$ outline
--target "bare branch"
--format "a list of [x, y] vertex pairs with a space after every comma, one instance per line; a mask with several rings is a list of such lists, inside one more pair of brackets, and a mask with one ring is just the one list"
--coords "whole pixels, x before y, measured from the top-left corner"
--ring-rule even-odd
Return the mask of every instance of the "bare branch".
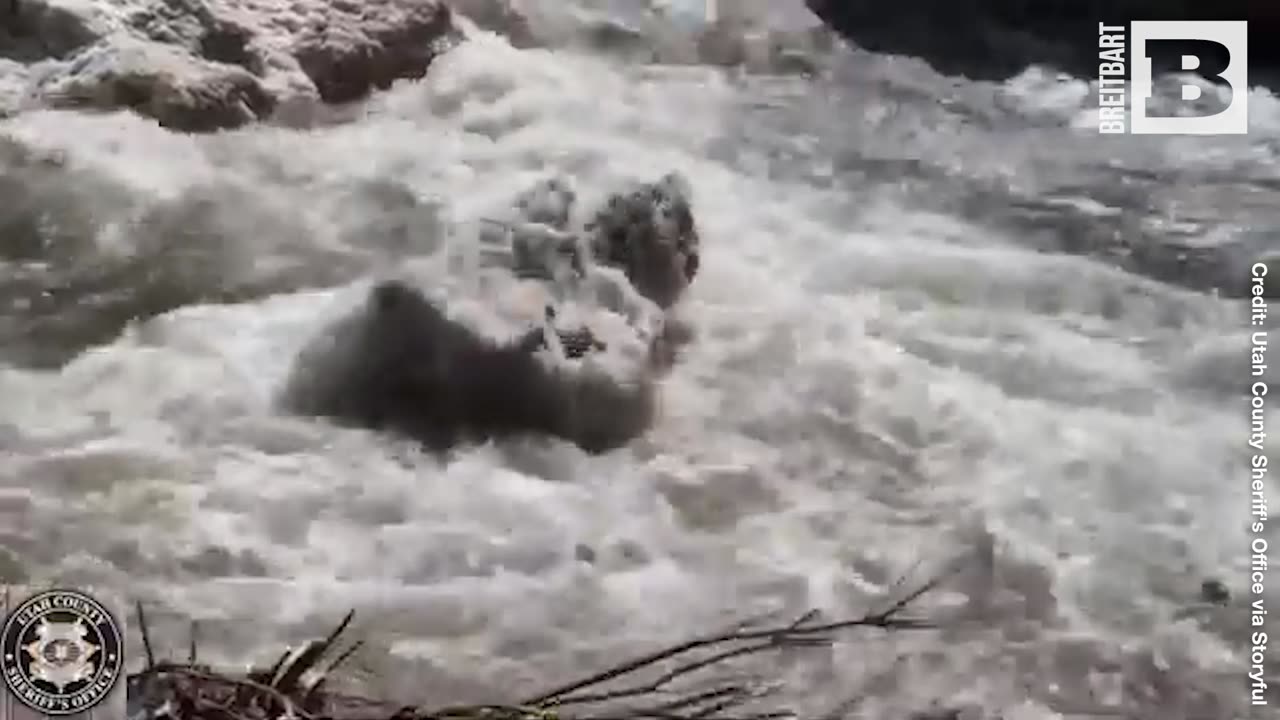
[[149, 632], [144, 609], [141, 601], [136, 601], [136, 612], [138, 616], [139, 626], [145, 654], [148, 670], [152, 669], [155, 665], [155, 657], [150, 639]]
[[[830, 646], [838, 632], [855, 628], [875, 628], [889, 631], [933, 628], [927, 620], [905, 616], [907, 607], [938, 587], [949, 574], [943, 574], [904, 594], [883, 610], [850, 620], [820, 623], [821, 614], [814, 609], [783, 625], [759, 627], [769, 615], [735, 623], [727, 629], [685, 641], [637, 657], [514, 704], [473, 705], [427, 709], [326, 692], [327, 680], [362, 645], [358, 641], [330, 662], [324, 662], [353, 621], [355, 612], [348, 613], [326, 639], [308, 642], [300, 651], [284, 653], [269, 669], [252, 671], [244, 677], [227, 677], [196, 665], [196, 624], [192, 624], [188, 665], [155, 662], [142, 605], [137, 606], [148, 660], [147, 669], [129, 678], [165, 703], [173, 720], [781, 720], [795, 716], [790, 711], [773, 709], [757, 712], [746, 707], [774, 693], [780, 685], [750, 673], [731, 673], [727, 667], [736, 660], [778, 650]], [[319, 668], [318, 677], [308, 686], [301, 681], [304, 675]], [[563, 713], [569, 707], [578, 708], [570, 716]], [[683, 690], [674, 689], [678, 680]]]

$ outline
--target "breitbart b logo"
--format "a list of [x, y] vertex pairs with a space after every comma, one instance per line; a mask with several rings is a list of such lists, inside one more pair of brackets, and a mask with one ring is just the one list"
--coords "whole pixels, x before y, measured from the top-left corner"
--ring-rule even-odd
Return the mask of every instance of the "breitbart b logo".
[[[1246, 134], [1248, 128], [1247, 21], [1135, 21], [1130, 24], [1129, 43], [1125, 42], [1124, 25], [1099, 24], [1099, 77], [1100, 133], [1125, 133], [1125, 105], [1128, 104], [1128, 132], [1135, 134], [1182, 134], [1191, 135]], [[1191, 71], [1221, 86], [1221, 96], [1205, 96], [1199, 86], [1183, 83], [1176, 86], [1179, 95], [1157, 97], [1153, 77]], [[1127, 66], [1132, 95], [1126, 104], [1124, 75]], [[1131, 54], [1125, 64], [1126, 43]]]
[[123, 664], [121, 631], [111, 613], [96, 599], [84, 593], [71, 590], [50, 590], [35, 594], [17, 606], [0, 628], [0, 671], [13, 699], [45, 716], [65, 716], [83, 713], [100, 704], [117, 685]]

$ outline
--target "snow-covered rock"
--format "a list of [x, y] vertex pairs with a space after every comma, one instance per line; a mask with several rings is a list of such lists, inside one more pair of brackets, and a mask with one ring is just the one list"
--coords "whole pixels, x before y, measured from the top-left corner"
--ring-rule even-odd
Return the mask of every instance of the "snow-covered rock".
[[385, 88], [397, 79], [421, 77], [434, 57], [459, 37], [450, 9], [440, 0], [55, 0], [16, 0], [15, 12], [0, 14], [0, 110], [8, 113], [39, 106], [130, 109], [158, 120], [162, 125], [183, 131], [209, 131], [273, 117], [284, 122], [305, 122], [319, 104], [355, 101], [375, 88]]

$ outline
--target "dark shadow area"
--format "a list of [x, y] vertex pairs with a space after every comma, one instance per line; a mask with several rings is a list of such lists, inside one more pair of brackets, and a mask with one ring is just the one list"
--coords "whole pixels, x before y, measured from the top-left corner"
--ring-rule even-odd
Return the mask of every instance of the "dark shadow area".
[[1280, 89], [1280, 5], [1262, 0], [1223, 0], [1217, 3], [1194, 0], [1079, 0], [1075, 3], [1050, 0], [958, 0], [946, 3], [929, 0], [907, 0], [890, 4], [865, 0], [806, 0], [809, 7], [832, 28], [864, 50], [920, 57], [940, 73], [978, 80], [1004, 80], [1035, 64], [1046, 65], [1084, 79], [1098, 76], [1098, 23], [1120, 24], [1136, 20], [1249, 20], [1249, 83]]

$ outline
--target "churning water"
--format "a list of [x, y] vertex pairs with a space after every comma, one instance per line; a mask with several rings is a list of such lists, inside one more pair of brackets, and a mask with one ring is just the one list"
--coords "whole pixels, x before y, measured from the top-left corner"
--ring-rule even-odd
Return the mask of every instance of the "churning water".
[[[530, 688], [744, 614], [818, 607], [836, 617], [874, 608], [905, 573], [917, 579], [954, 562], [963, 569], [927, 607], [950, 622], [941, 631], [860, 637], [779, 671], [794, 707], [815, 713], [859, 696], [853, 717], [899, 717], [935, 703], [1028, 719], [1093, 712], [1119, 676], [1133, 717], [1216, 720], [1247, 713], [1244, 646], [1247, 549], [1247, 309], [1238, 296], [1256, 252], [1280, 245], [1280, 103], [1261, 90], [1251, 95], [1252, 134], [1242, 137], [1099, 137], [1091, 124], [1089, 84], [1033, 70], [1003, 85], [943, 79], [917, 61], [836, 49], [827, 77], [744, 75], [690, 64], [658, 65], [574, 46], [522, 52], [483, 32], [437, 61], [426, 77], [374, 98], [356, 120], [308, 130], [262, 127], [192, 138], [125, 114], [29, 113], [0, 124], [0, 230], [5, 233], [0, 309], [0, 564], [34, 579], [114, 585], [152, 604], [166, 642], [181, 653], [187, 617], [202, 621], [205, 657], [246, 663], [325, 630], [352, 606], [370, 647], [355, 675], [378, 690], [419, 702]], [[681, 311], [698, 335], [664, 386], [661, 422], [633, 448], [594, 458], [562, 444], [523, 442], [467, 449], [442, 462], [382, 436], [281, 415], [273, 403], [296, 351], [325, 324], [357, 303], [371, 278], [401, 271], [479, 314], [486, 301], [460, 251], [479, 219], [503, 213], [517, 193], [551, 174], [569, 177], [587, 208], [628, 181], [649, 181], [675, 169], [689, 178], [704, 246], [702, 269]], [[1199, 605], [1200, 583], [1220, 578], [1238, 598], [1224, 607]]]

